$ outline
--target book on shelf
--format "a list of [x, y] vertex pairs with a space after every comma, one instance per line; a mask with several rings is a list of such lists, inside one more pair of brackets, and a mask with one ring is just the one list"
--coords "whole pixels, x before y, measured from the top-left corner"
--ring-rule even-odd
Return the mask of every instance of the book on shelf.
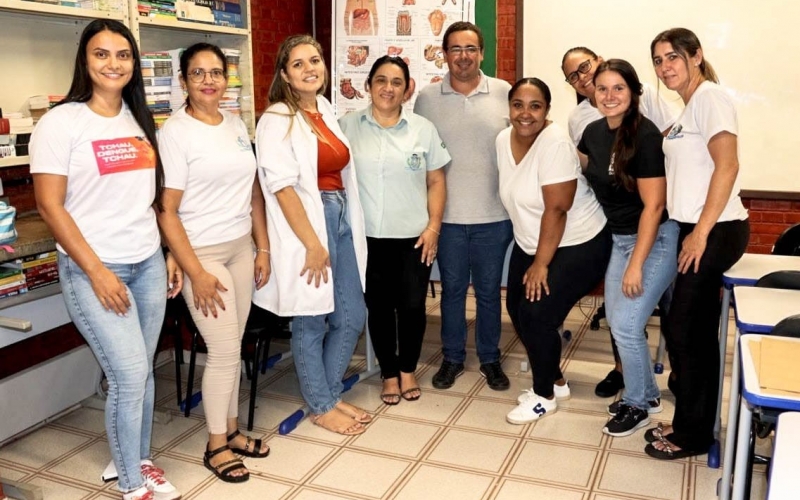
[[0, 290], [4, 287], [13, 286], [26, 282], [26, 278], [22, 271], [18, 270], [17, 274], [0, 279]]
[[0, 299], [6, 298], [26, 293], [29, 291], [27, 287], [23, 285], [23, 286], [13, 290], [4, 291], [0, 292]]
[[24, 270], [44, 264], [57, 262], [57, 250], [41, 253], [40, 253], [8, 261], [0, 265], [1, 268], [16, 269], [20, 269]]
[[235, 28], [243, 28], [244, 26], [243, 19], [241, 14], [235, 14], [227, 12], [214, 10], [213, 12], [214, 16], [214, 20], [215, 24], [221, 26], [225, 26]]

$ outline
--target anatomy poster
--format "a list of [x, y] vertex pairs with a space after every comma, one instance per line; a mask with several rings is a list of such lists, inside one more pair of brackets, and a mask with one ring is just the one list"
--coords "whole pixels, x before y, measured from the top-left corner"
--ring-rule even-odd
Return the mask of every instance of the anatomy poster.
[[442, 47], [442, 37], [448, 26], [457, 21], [466, 20], [474, 22], [474, 0], [334, 0], [334, 60], [331, 64], [333, 88], [332, 93], [333, 103], [339, 116], [364, 107], [369, 103], [369, 95], [366, 89], [366, 82], [371, 66], [378, 57], [388, 54], [402, 58], [409, 66], [415, 89], [414, 94], [405, 106], [410, 111], [413, 107], [418, 91], [426, 84], [439, 82], [448, 70]]

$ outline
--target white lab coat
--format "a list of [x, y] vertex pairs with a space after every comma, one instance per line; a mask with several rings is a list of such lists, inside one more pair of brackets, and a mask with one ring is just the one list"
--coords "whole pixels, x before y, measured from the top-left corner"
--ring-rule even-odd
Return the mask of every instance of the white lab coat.
[[[326, 314], [334, 310], [334, 289], [330, 271], [328, 283], [320, 282], [320, 288], [307, 284], [307, 276], [299, 276], [305, 262], [306, 249], [289, 225], [277, 201], [275, 193], [287, 186], [293, 187], [300, 199], [310, 222], [323, 246], [329, 247], [323, 205], [318, 187], [318, 139], [302, 116], [289, 117], [289, 108], [281, 102], [269, 107], [258, 123], [256, 134], [256, 145], [259, 181], [265, 198], [272, 274], [268, 283], [253, 294], [253, 303], [280, 316], [304, 316]], [[341, 172], [348, 202], [348, 211], [362, 288], [364, 291], [367, 251], [364, 218], [359, 198], [356, 174], [352, 160]], [[319, 95], [316, 103], [326, 125], [350, 149], [349, 143], [339, 127], [331, 103]]]

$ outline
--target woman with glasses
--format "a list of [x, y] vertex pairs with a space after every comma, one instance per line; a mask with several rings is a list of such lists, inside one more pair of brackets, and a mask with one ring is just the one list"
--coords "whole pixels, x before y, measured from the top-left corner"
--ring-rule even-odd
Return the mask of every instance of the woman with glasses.
[[706, 453], [712, 445], [719, 386], [719, 350], [718, 338], [720, 299], [723, 273], [743, 255], [749, 240], [748, 214], [739, 197], [738, 126], [736, 107], [728, 92], [721, 87], [696, 35], [688, 29], [676, 28], [659, 33], [651, 43], [651, 53], [656, 75], [667, 88], [679, 94], [686, 106], [662, 145], [666, 160], [667, 190], [667, 208], [671, 217], [680, 224], [678, 266], [672, 304], [668, 316], [667, 340], [670, 351], [673, 371], [678, 373], [675, 395], [675, 412], [671, 426], [654, 428], [646, 432], [647, 454], [655, 458], [670, 460]]
[[[596, 70], [604, 59], [587, 47], [575, 47], [567, 51], [562, 58], [562, 68], [566, 80], [576, 91], [578, 104], [571, 112], [568, 119], [569, 134], [576, 147], [579, 143], [587, 125], [603, 118], [596, 104], [594, 77]], [[664, 99], [650, 86], [645, 83], [642, 87], [642, 93], [639, 100], [639, 110], [643, 116], [653, 122], [662, 133], [666, 134], [674, 122], [674, 112]], [[595, 392], [598, 397], [613, 397], [624, 387], [623, 370], [616, 344], [612, 335], [611, 340], [615, 362], [615, 366], [596, 387]], [[661, 303], [666, 311], [669, 301], [669, 293], [667, 293]], [[659, 403], [652, 406], [652, 412], [662, 411]]]
[[383, 384], [381, 399], [386, 405], [397, 405], [401, 400], [414, 401], [420, 399], [421, 391], [415, 376], [426, 326], [426, 296], [432, 264], [436, 256], [446, 195], [444, 167], [450, 160], [450, 156], [434, 125], [423, 117], [403, 110], [402, 105], [409, 92], [409, 68], [401, 58], [384, 55], [374, 63], [367, 78], [367, 87], [372, 103], [361, 111], [348, 114], [339, 120], [344, 133], [350, 140], [365, 217], [368, 253], [366, 276], [366, 299], [370, 334], [381, 369]]
[[512, 221], [515, 244], [510, 257], [506, 303], [508, 312], [515, 329], [526, 349], [533, 371], [533, 387], [517, 398], [518, 405], [505, 417], [509, 423], [521, 425], [535, 421], [555, 412], [559, 401], [570, 398], [570, 389], [559, 367], [562, 344], [558, 329], [576, 302], [599, 284], [603, 277], [611, 251], [611, 236], [602, 210], [581, 172], [577, 153], [565, 131], [547, 118], [550, 109], [551, 97], [549, 86], [537, 78], [524, 78], [517, 82], [508, 93], [510, 127], [500, 132], [496, 139], [500, 197]]
[[343, 378], [367, 319], [364, 292], [367, 247], [357, 181], [348, 140], [339, 127], [331, 103], [322, 95], [330, 79], [319, 42], [307, 35], [293, 35], [283, 41], [276, 56], [275, 73], [269, 92], [270, 105], [259, 121], [256, 136], [259, 178], [266, 202], [272, 257], [275, 267], [273, 279], [252, 297], [255, 304], [281, 317], [293, 316], [291, 346], [302, 395], [310, 410], [310, 421], [326, 430], [345, 435], [361, 434], [372, 418], [367, 412], [342, 400]]
[[243, 482], [249, 478], [249, 471], [233, 452], [249, 457], [267, 457], [270, 448], [261, 441], [239, 433], [238, 422], [241, 341], [250, 309], [253, 287], [261, 288], [270, 278], [269, 246], [266, 231], [263, 196], [255, 179], [256, 164], [246, 126], [239, 117], [219, 108], [220, 101], [227, 87], [227, 63], [222, 51], [215, 45], [200, 43], [187, 48], [180, 57], [181, 82], [188, 94], [186, 105], [166, 121], [159, 135], [160, 152], [165, 168], [165, 187], [159, 220], [164, 238], [186, 275], [183, 293], [193, 319], [207, 345], [208, 355], [202, 381], [203, 400], [208, 432], [208, 443], [203, 459], [204, 466], [225, 482]]
[[594, 76], [595, 96], [598, 108], [605, 118], [588, 124], [577, 148], [585, 175], [604, 211], [612, 234], [613, 247], [605, 278], [605, 306], [612, 335], [616, 342], [624, 369], [625, 387], [621, 402], [613, 403], [608, 412], [613, 415], [602, 431], [616, 437], [626, 436], [649, 424], [649, 413], [660, 407], [660, 393], [654, 377], [650, 352], [644, 332], [648, 320], [659, 299], [676, 276], [678, 227], [675, 221], [669, 220], [665, 210], [666, 186], [661, 132], [651, 121], [641, 115], [639, 104], [643, 88], [634, 69], [626, 60], [610, 59], [599, 64]]
[[57, 241], [59, 277], [67, 311], [103, 369], [109, 385], [105, 413], [106, 438], [119, 479], [117, 485], [124, 500], [175, 500], [182, 496], [151, 460], [151, 439], [153, 428], [154, 392], [153, 362], [164, 317], [167, 296], [178, 294], [183, 281], [170, 256], [165, 267], [155, 212], [163, 185], [163, 168], [156, 149], [156, 130], [152, 115], [147, 108], [138, 48], [132, 32], [119, 21], [105, 19], [89, 22], [80, 37], [72, 82], [66, 97], [39, 121], [30, 141], [30, 163], [38, 211]]

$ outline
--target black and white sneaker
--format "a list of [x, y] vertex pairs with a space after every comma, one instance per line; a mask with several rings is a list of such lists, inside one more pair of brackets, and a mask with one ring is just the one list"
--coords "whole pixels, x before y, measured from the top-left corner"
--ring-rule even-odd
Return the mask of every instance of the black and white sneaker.
[[[656, 399], [648, 401], [648, 408], [647, 410], [648, 414], [654, 414], [661, 413], [663, 409], [660, 398], [656, 398]], [[612, 403], [608, 406], [607, 411], [610, 416], [613, 416], [617, 414], [619, 410], [619, 407], [623, 404], [621, 399]]]
[[617, 437], [622, 437], [631, 435], [638, 429], [649, 425], [650, 421], [649, 415], [647, 411], [626, 405], [622, 404], [614, 417], [609, 420], [603, 429], [603, 433]]

